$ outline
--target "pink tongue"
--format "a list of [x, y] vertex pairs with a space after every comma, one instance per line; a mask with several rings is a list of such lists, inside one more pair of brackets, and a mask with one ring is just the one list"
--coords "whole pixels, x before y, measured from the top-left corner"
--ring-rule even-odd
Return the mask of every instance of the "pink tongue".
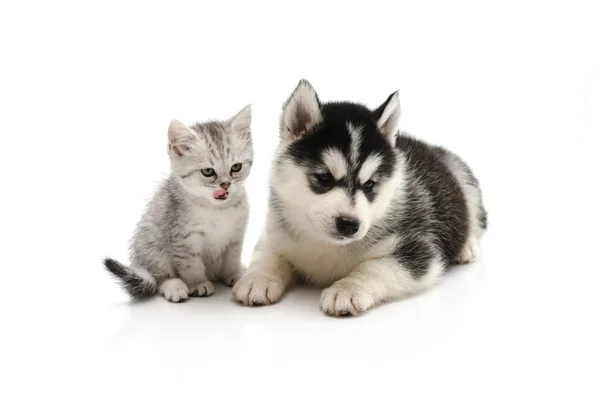
[[222, 190], [218, 190], [213, 193], [214, 198], [219, 199], [224, 199], [226, 198], [228, 194], [227, 190], [221, 189]]

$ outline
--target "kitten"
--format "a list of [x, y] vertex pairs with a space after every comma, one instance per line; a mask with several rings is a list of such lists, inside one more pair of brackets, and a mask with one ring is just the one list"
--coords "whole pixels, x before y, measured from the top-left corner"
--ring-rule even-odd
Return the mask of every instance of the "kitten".
[[180, 302], [191, 296], [211, 296], [214, 291], [213, 281], [221, 281], [232, 287], [242, 274], [241, 253], [243, 238], [248, 216], [248, 203], [243, 183], [249, 174], [253, 158], [251, 131], [251, 106], [248, 105], [229, 120], [199, 123], [189, 127], [173, 119], [168, 130], [168, 149], [172, 171], [149, 203], [146, 210], [138, 224], [130, 245], [131, 266], [127, 267], [112, 259], [106, 258], [103, 265], [118, 278], [125, 290], [135, 299], [147, 297], [158, 292], [171, 302]]

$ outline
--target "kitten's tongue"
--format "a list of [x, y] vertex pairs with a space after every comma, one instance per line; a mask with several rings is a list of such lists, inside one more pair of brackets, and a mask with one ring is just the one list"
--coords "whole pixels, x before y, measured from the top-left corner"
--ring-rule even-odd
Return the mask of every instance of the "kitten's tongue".
[[227, 190], [221, 189], [214, 192], [213, 195], [215, 199], [223, 200], [227, 198], [228, 194]]

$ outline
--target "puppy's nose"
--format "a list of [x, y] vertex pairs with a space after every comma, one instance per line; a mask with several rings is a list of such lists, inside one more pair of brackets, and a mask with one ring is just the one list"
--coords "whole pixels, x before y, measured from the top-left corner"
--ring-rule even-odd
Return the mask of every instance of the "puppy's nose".
[[229, 182], [222, 182], [220, 185], [223, 189], [227, 190], [231, 185], [231, 183]]
[[336, 219], [336, 227], [339, 233], [344, 236], [349, 237], [354, 235], [358, 232], [360, 225], [359, 219], [342, 216], [337, 218]]

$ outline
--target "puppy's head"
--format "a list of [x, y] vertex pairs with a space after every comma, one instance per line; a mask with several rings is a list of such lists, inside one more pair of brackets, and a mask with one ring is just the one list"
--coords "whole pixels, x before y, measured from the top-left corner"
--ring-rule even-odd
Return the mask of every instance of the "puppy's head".
[[345, 102], [321, 104], [315, 91], [307, 81], [302, 79], [284, 106], [280, 128], [281, 141], [277, 154], [272, 183], [276, 199], [282, 204], [278, 206], [287, 224], [297, 232], [322, 241], [339, 244], [346, 244], [363, 238], [374, 222], [383, 215], [393, 195], [396, 185], [398, 160], [394, 149], [397, 133], [400, 110], [398, 94], [394, 93], [377, 109], [371, 110], [361, 105]]

